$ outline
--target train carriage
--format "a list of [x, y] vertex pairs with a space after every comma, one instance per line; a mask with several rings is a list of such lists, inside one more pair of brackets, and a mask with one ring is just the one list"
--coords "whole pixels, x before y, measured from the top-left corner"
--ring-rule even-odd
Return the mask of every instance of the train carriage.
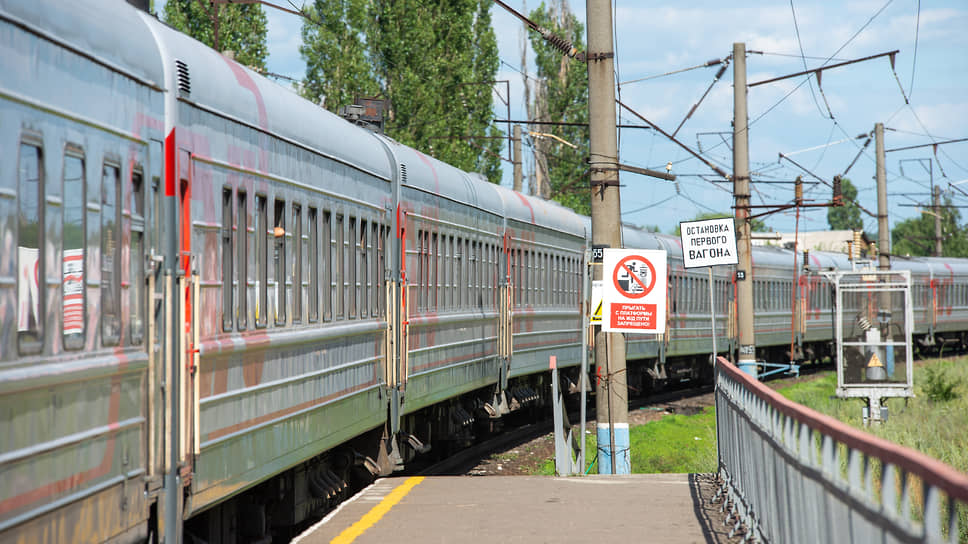
[[134, 539], [146, 536], [150, 495], [157, 487], [161, 460], [149, 454], [161, 439], [160, 412], [150, 400], [152, 343], [163, 334], [163, 325], [153, 323], [146, 299], [145, 275], [152, 273], [163, 239], [157, 195], [160, 185], [164, 115], [164, 72], [147, 24], [135, 10], [122, 10], [108, 23], [83, 6], [3, 1], [0, 7], [0, 67], [7, 76], [0, 83], [0, 147], [8, 160], [0, 161], [0, 411], [0, 541], [13, 542], [37, 538], [60, 541]]
[[407, 330], [400, 368], [404, 394], [403, 412], [409, 413], [495, 382], [499, 373], [497, 288], [500, 266], [499, 256], [503, 223], [502, 202], [491, 190], [462, 171], [393, 142], [392, 150], [405, 176], [400, 185], [400, 202], [398, 215], [400, 251], [406, 296], [401, 308], [406, 310], [402, 325]]
[[375, 136], [299, 99], [294, 102], [292, 93], [173, 30], [156, 23], [155, 30], [170, 77], [168, 151], [174, 164], [167, 174], [175, 197], [176, 267], [183, 277], [175, 291], [186, 332], [176, 357], [185, 359], [191, 374], [184, 377], [181, 429], [185, 479], [191, 490], [185, 513], [187, 517], [362, 433], [381, 426], [385, 418], [383, 393], [385, 332], [383, 266], [391, 219], [390, 209], [393, 168], [381, 142]]
[[511, 287], [510, 326], [512, 337], [509, 377], [531, 374], [548, 368], [550, 356], [554, 355], [562, 367], [577, 365], [581, 359], [581, 273], [586, 245], [586, 231], [582, 217], [554, 203], [516, 193], [504, 187], [494, 186], [503, 199], [506, 219], [504, 247], [508, 283]]

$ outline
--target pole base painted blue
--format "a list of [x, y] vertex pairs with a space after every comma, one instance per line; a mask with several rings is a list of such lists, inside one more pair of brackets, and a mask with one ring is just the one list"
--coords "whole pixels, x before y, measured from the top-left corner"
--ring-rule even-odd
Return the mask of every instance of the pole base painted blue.
[[755, 378], [758, 378], [757, 367], [757, 361], [747, 361], [739, 360], [737, 366], [741, 371], [750, 375]]
[[[629, 427], [627, 423], [615, 423], [614, 428], [614, 439], [615, 449], [617, 453], [615, 457], [615, 474], [631, 474]], [[598, 459], [598, 474], [612, 474], [612, 452], [610, 447], [609, 424], [600, 422], [597, 427]]]

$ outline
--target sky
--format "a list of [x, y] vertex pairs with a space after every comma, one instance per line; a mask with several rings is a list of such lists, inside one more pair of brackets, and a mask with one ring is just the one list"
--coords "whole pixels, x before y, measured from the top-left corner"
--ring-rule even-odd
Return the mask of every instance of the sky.
[[[782, 205], [792, 202], [794, 186], [790, 182], [800, 173], [805, 181], [805, 198], [816, 204], [830, 200], [830, 188], [819, 183], [845, 171], [858, 152], [862, 154], [846, 175], [859, 190], [858, 203], [877, 214], [874, 142], [861, 152], [859, 135], [871, 134], [877, 121], [886, 125], [885, 148], [890, 149], [968, 137], [968, 4], [960, 0], [921, 3], [917, 0], [852, 0], [848, 3], [817, 0], [724, 2], [720, 0], [678, 1], [613, 0], [616, 79], [620, 100], [671, 134], [714, 79], [717, 66], [661, 75], [730, 56], [733, 42], [746, 43], [747, 54], [747, 82], [752, 83], [816, 67], [897, 50], [893, 69], [887, 57], [823, 71], [821, 94], [813, 77], [802, 76], [748, 89], [750, 167], [753, 181], [752, 204]], [[732, 184], [716, 183], [713, 171], [653, 130], [629, 129], [620, 131], [620, 163], [662, 170], [669, 161], [678, 177], [675, 183], [622, 172], [621, 217], [626, 222], [670, 232], [680, 223], [707, 212], [732, 213]], [[930, 203], [931, 184], [939, 185], [956, 205], [968, 205], [968, 141], [886, 153], [890, 224], [922, 214], [919, 204]], [[677, 138], [731, 174], [732, 170], [733, 65], [679, 130]], [[510, 81], [511, 118], [524, 119], [524, 72], [534, 74], [534, 66], [521, 67], [521, 46], [526, 27], [497, 4], [491, 10], [502, 62], [496, 79]], [[268, 7], [268, 70], [301, 80], [306, 70], [298, 51], [302, 19]], [[826, 208], [803, 210], [799, 230], [827, 230]], [[797, 218], [791, 210], [762, 217], [771, 230], [793, 232]], [[539, 1], [505, 0], [513, 8], [526, 13], [539, 5]], [[572, 0], [569, 7], [584, 23], [586, 2]], [[864, 213], [865, 231], [876, 233], [877, 219]], [[495, 117], [504, 119], [507, 110], [495, 94]], [[627, 124], [641, 123], [623, 110], [618, 120]], [[506, 165], [502, 185], [511, 186], [511, 165]], [[781, 153], [796, 161], [809, 173], [778, 157]], [[525, 170], [533, 165], [526, 145]], [[960, 209], [964, 223], [968, 209]]]

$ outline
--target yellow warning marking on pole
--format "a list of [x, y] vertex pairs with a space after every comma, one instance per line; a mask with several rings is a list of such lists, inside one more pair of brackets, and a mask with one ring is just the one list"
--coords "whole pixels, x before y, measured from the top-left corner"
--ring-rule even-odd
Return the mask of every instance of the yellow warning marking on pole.
[[404, 483], [393, 490], [366, 514], [355, 523], [329, 542], [331, 544], [349, 544], [380, 520], [390, 509], [407, 495], [413, 488], [424, 480], [424, 476], [415, 476], [407, 479]]
[[590, 320], [591, 323], [601, 323], [602, 319], [603, 306], [603, 302], [600, 300], [595, 310], [592, 314]]

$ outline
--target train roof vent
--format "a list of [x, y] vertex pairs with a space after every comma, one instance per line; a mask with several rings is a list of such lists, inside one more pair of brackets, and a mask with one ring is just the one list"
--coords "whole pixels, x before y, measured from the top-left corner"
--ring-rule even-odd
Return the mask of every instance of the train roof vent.
[[179, 93], [185, 96], [190, 95], [191, 87], [189, 69], [185, 62], [175, 59]]
[[400, 164], [400, 178], [401, 184], [406, 184], [407, 182], [407, 172], [406, 165], [404, 164]]

